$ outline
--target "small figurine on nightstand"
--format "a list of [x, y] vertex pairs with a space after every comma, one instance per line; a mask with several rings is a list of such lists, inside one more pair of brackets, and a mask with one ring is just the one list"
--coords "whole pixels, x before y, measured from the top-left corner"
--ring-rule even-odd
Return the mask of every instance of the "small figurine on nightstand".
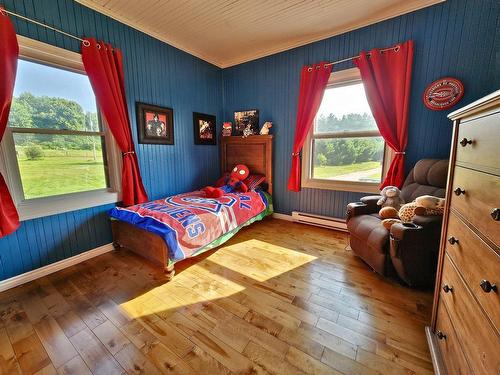
[[265, 122], [260, 131], [260, 134], [263, 135], [268, 135], [270, 131], [270, 127], [271, 129], [272, 125], [273, 127], [272, 122], [267, 121], [269, 122]]
[[232, 123], [230, 122], [224, 122], [222, 126], [222, 136], [231, 136], [232, 132]]

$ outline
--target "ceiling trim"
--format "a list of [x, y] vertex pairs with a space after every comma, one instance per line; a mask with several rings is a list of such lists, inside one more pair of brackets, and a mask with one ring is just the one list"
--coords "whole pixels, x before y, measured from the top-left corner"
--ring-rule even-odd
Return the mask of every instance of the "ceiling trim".
[[129, 20], [125, 17], [118, 15], [106, 8], [97, 5], [90, 0], [74, 0], [83, 5], [118, 21], [141, 32], [181, 50], [201, 59], [220, 68], [226, 68], [268, 56], [282, 52], [345, 33], [412, 12], [440, 3], [447, 1], [445, 0], [411, 0], [403, 1], [396, 7], [388, 7], [359, 22], [354, 22], [340, 27], [323, 34], [318, 35], [312, 38], [298, 39], [274, 49], [268, 49], [260, 52], [258, 51], [238, 59], [221, 61], [205, 55], [198, 52], [172, 38], [167, 38], [161, 34], [143, 27]]

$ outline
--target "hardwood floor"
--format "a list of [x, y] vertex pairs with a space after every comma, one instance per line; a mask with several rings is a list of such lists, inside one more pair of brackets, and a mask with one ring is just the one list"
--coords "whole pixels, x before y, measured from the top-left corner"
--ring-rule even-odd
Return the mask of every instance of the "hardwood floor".
[[347, 234], [268, 218], [243, 230], [221, 248], [181, 264], [174, 279], [168, 283], [161, 271], [125, 249], [109, 253], [22, 286], [0, 294], [0, 374], [7, 374], [228, 374], [433, 374], [423, 326], [429, 323], [432, 298], [431, 292], [415, 291], [379, 277], [346, 248]]

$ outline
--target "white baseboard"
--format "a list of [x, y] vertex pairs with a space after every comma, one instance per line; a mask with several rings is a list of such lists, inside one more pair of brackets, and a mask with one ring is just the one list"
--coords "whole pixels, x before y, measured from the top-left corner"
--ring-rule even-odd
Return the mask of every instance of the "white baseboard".
[[[346, 222], [344, 222], [338, 226], [339, 227], [334, 228], [330, 226], [325, 226], [325, 225], [309, 223], [296, 221], [292, 215], [283, 214], [279, 213], [273, 213], [273, 218], [287, 221], [296, 222], [301, 224], [317, 226], [339, 231], [346, 232], [347, 232], [347, 227], [345, 223]], [[328, 219], [332, 219], [329, 217], [317, 215], [313, 215], [319, 218]]]
[[114, 246], [110, 243], [74, 256], [42, 267], [2, 281], [0, 281], [0, 292], [7, 290], [26, 283], [64, 269], [92, 258], [114, 250]]
[[284, 214], [278, 213], [274, 213], [273, 212], [272, 217], [277, 219], [289, 221], [293, 221], [293, 219], [291, 215]]

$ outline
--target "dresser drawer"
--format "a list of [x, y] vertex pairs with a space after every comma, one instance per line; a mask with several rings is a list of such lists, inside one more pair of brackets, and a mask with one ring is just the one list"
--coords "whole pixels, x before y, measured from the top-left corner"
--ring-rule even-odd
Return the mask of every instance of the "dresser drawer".
[[447, 253], [459, 270], [466, 283], [493, 323], [498, 333], [500, 328], [500, 295], [497, 291], [491, 290], [487, 292], [481, 288], [481, 283], [484, 279], [492, 284], [500, 286], [500, 256], [485, 243], [460, 220], [452, 213], [450, 213], [448, 224], [446, 248]]
[[475, 169], [479, 169], [493, 174], [500, 175], [500, 166], [498, 162], [499, 157], [498, 146], [498, 130], [500, 126], [500, 111], [490, 115], [459, 124], [458, 139], [456, 158], [458, 164]]
[[493, 210], [500, 209], [500, 177], [456, 166], [453, 180], [451, 198], [451, 208], [460, 212], [463, 217], [483, 234], [498, 247], [500, 240], [500, 221], [495, 221], [492, 215]]
[[442, 283], [450, 286], [454, 289], [446, 294], [442, 289], [440, 295], [440, 299], [445, 305], [455, 329], [456, 334], [470, 366], [474, 369], [476, 374], [495, 374], [500, 368], [500, 357], [498, 354], [500, 347], [500, 339], [475, 300], [461, 279], [457, 271], [446, 254], [444, 259], [442, 279]]
[[438, 308], [436, 324], [436, 335], [441, 355], [446, 367], [448, 374], [470, 374], [471, 372], [461, 348], [461, 345], [452, 326], [451, 321], [445, 306], [442, 302]]

